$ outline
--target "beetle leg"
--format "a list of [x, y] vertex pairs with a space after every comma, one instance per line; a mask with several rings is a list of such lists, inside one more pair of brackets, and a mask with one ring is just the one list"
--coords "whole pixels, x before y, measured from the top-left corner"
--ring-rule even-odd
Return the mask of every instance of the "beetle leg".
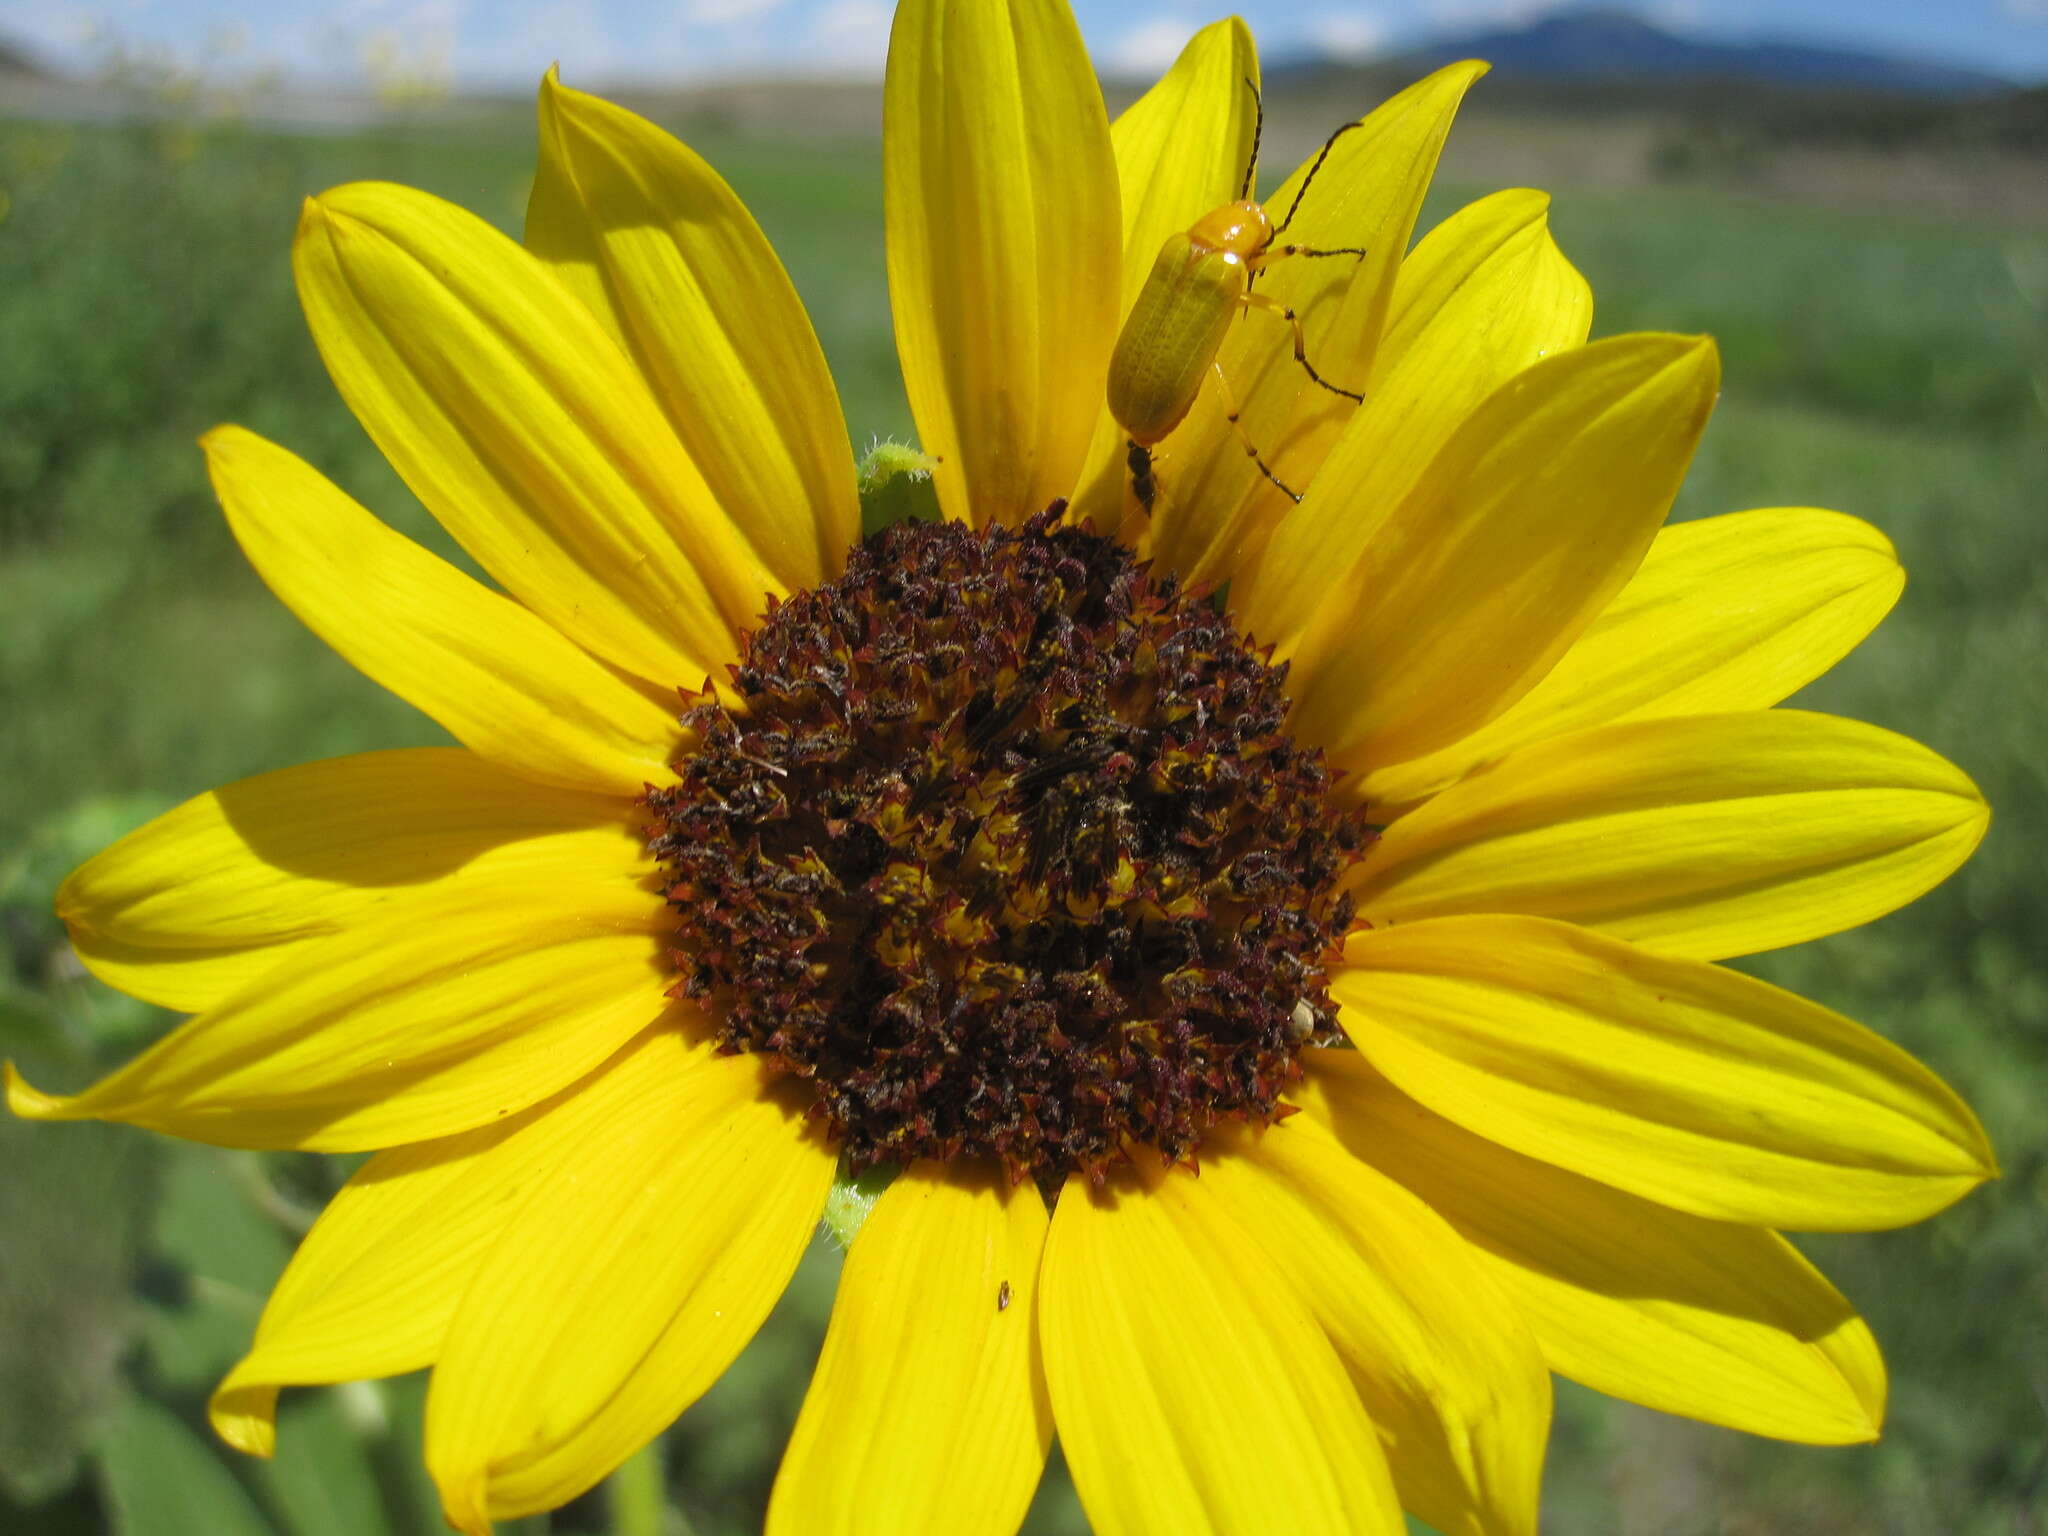
[[1236, 431], [1247, 455], [1253, 460], [1262, 475], [1297, 505], [1303, 498], [1277, 477], [1265, 461], [1240, 420], [1239, 408], [1220, 364], [1212, 362], [1211, 368], [1225, 408], [1225, 417]]
[[1239, 297], [1239, 302], [1248, 308], [1257, 308], [1274, 314], [1293, 327], [1293, 356], [1313, 381], [1325, 389], [1356, 402], [1363, 402], [1363, 394], [1334, 384], [1324, 378], [1306, 358], [1304, 327], [1297, 313], [1289, 306], [1269, 295], [1248, 291]]

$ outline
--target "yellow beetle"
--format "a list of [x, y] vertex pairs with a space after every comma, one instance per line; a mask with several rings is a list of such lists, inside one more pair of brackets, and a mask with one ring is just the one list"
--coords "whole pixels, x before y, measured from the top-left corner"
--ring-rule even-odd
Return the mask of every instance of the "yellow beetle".
[[1324, 249], [1277, 243], [1338, 138], [1360, 124], [1347, 122], [1328, 138], [1280, 223], [1273, 225], [1263, 205], [1250, 197], [1264, 118], [1259, 106], [1251, 155], [1238, 199], [1203, 215], [1187, 231], [1168, 236], [1121, 329], [1108, 370], [1107, 404], [1126, 435], [1132, 488], [1141, 506], [1149, 512], [1156, 494], [1151, 449], [1184, 419], [1210, 375], [1223, 395], [1226, 415], [1263, 476], [1296, 503], [1301, 497], [1272, 472], [1243, 428], [1217, 355], [1230, 323], [1245, 309], [1268, 310], [1293, 327], [1294, 357], [1318, 385], [1357, 402], [1363, 395], [1325, 380], [1306, 357], [1302, 321], [1291, 307], [1251, 288], [1258, 272], [1288, 257], [1365, 256], [1363, 247]]

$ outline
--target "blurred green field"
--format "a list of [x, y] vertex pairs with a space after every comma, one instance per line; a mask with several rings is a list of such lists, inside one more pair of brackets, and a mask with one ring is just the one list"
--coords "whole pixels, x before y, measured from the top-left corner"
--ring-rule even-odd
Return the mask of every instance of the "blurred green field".
[[[1757, 960], [1755, 969], [1866, 1021], [1929, 1060], [1978, 1107], [2001, 1153], [2004, 1182], [1911, 1231], [1805, 1244], [1872, 1321], [1893, 1365], [1888, 1437], [1855, 1451], [1783, 1447], [1661, 1418], [1562, 1387], [1545, 1526], [1560, 1533], [2037, 1533], [2048, 1485], [2048, 961], [2040, 883], [2048, 809], [2048, 730], [2040, 678], [2048, 642], [2048, 231], [1805, 211], [1694, 187], [1559, 195], [1553, 224], [1599, 296], [1598, 331], [1698, 328], [1721, 338], [1728, 387], [1678, 514], [1809, 503], [1858, 512], [1896, 540], [1911, 576], [1903, 603], [1870, 643], [1800, 701], [1915, 734], [1975, 775], [1997, 813], [1989, 842], [1963, 874], [1905, 912], [1862, 931]], [[442, 739], [300, 630], [239, 559], [213, 504], [193, 437], [229, 419], [290, 445], [399, 527], [449, 550], [331, 393], [299, 317], [286, 257], [299, 197], [341, 180], [377, 176], [423, 185], [516, 230], [530, 173], [531, 131], [510, 119], [498, 126], [316, 138], [223, 128], [0, 123], [0, 917], [10, 968], [0, 974], [0, 1047], [48, 1086], [75, 1086], [165, 1028], [169, 1018], [82, 979], [48, 907], [68, 866], [155, 811], [219, 782], [324, 755]], [[418, 1468], [415, 1388], [305, 1392], [287, 1404], [281, 1457], [266, 1467], [220, 1453], [196, 1426], [205, 1390], [239, 1351], [298, 1224], [345, 1172], [332, 1159], [240, 1157], [98, 1126], [31, 1128], [0, 1118], [0, 1530], [318, 1536], [440, 1528]], [[769, 146], [696, 137], [767, 227], [814, 316], [841, 387], [853, 443], [912, 430], [896, 372], [883, 271], [878, 157], [870, 148]], [[753, 1530], [828, 1311], [836, 1259], [821, 1246], [762, 1340], [664, 1442], [676, 1531]], [[1037, 1532], [1083, 1531], [1068, 1485], [1055, 1473], [1032, 1518]], [[611, 1530], [601, 1495], [523, 1530]], [[1429, 217], [1483, 190], [1441, 188]]]

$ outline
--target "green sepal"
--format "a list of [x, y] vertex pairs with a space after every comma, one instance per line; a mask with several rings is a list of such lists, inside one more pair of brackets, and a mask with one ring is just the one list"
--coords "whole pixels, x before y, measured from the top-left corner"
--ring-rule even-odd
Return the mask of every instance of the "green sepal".
[[881, 1194], [901, 1170], [894, 1164], [877, 1165], [856, 1176], [850, 1175], [843, 1159], [824, 1206], [823, 1224], [842, 1249], [849, 1248]]
[[915, 447], [879, 439], [862, 459], [858, 469], [862, 535], [867, 536], [902, 521], [938, 521], [940, 513], [931, 476], [937, 461]]

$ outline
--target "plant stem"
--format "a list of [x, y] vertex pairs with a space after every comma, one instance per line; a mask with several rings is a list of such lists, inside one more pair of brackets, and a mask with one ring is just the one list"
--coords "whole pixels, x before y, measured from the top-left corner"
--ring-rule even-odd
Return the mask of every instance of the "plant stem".
[[614, 1536], [664, 1536], [666, 1495], [662, 1441], [658, 1436], [615, 1471], [609, 1481], [609, 1498], [613, 1520]]

